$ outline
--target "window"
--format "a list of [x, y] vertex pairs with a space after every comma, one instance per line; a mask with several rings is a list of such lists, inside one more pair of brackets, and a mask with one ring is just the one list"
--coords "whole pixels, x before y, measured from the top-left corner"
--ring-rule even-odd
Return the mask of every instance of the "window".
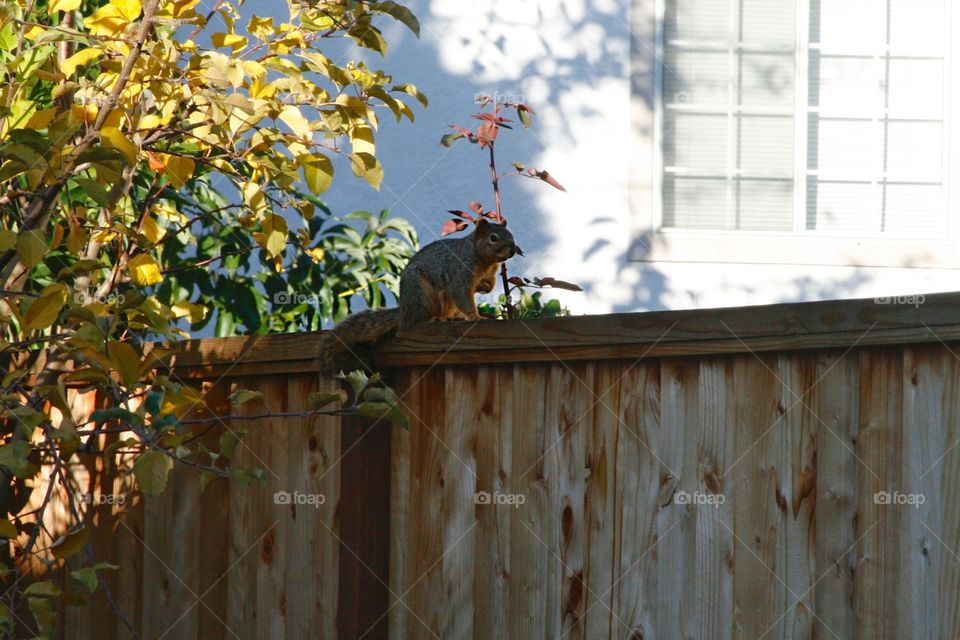
[[951, 142], [949, 100], [956, 70], [951, 70], [949, 44], [960, 36], [947, 0], [661, 0], [658, 35], [655, 206], [651, 219], [653, 250], [643, 259], [933, 266], [958, 265], [950, 215], [957, 205], [949, 179], [957, 145]]

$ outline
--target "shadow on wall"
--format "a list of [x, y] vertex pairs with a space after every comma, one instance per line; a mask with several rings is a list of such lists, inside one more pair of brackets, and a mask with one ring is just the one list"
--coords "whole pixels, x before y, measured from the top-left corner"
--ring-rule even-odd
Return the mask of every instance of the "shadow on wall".
[[423, 244], [437, 239], [448, 209], [463, 209], [471, 199], [492, 207], [487, 158], [477, 147], [462, 143], [446, 149], [437, 144], [449, 124], [471, 125], [475, 95], [486, 93], [529, 103], [539, 112], [532, 130], [506, 131], [498, 141], [498, 161], [502, 168], [517, 160], [548, 170], [568, 188], [566, 195], [532, 180], [506, 180], [503, 185], [505, 213], [528, 258], [510, 263], [513, 275], [550, 276], [581, 283], [586, 293], [549, 292], [578, 314], [714, 306], [703, 294], [706, 287], [728, 288], [742, 296], [763, 281], [763, 299], [770, 299], [771, 280], [782, 272], [783, 280], [776, 288], [785, 300], [839, 297], [871, 278], [852, 269], [826, 276], [797, 275], [798, 267], [695, 264], [656, 263], [627, 260], [648, 255], [648, 238], [640, 236], [629, 207], [632, 188], [635, 208], [649, 206], [653, 195], [637, 195], [632, 182], [652, 182], [654, 92], [653, 25], [631, 20], [631, 10], [651, 13], [649, 0], [532, 0], [522, 3], [499, 0], [413, 0], [407, 4], [422, 20], [421, 40], [417, 41], [399, 25], [389, 26], [386, 35], [393, 48], [382, 66], [399, 80], [415, 82], [432, 99], [428, 111], [418, 111], [417, 123], [398, 126], [385, 117], [377, 148], [387, 170], [384, 184], [379, 194], [352, 180], [337, 181], [327, 196], [334, 211], [387, 208], [415, 223]]

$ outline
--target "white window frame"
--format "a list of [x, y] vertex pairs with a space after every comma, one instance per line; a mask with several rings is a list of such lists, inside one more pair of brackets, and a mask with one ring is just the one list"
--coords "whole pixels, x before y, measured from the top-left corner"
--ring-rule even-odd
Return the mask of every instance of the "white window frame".
[[[960, 268], [960, 8], [951, 0], [946, 0], [944, 71], [944, 172], [948, 236], [942, 240], [848, 237], [801, 229], [785, 232], [662, 228], [663, 141], [664, 101], [663, 97], [665, 0], [635, 0], [633, 4], [634, 45], [633, 62], [636, 66], [646, 55], [653, 58], [653, 117], [652, 128], [653, 156], [650, 162], [634, 157], [631, 180], [631, 203], [637, 223], [634, 243], [629, 252], [629, 259], [635, 261], [750, 263], [928, 268]], [[807, 97], [809, 0], [796, 0], [798, 16], [796, 46], [796, 114], [807, 114]], [[795, 164], [805, 164], [805, 154], [798, 151], [807, 148], [807, 122], [801, 122], [795, 129]], [[635, 117], [633, 141], [642, 142], [651, 135], [642, 133], [644, 118]], [[805, 207], [805, 185], [795, 185], [795, 207]], [[639, 41], [643, 32], [653, 35], [654, 49]], [[805, 175], [806, 166], [798, 166], [795, 175]], [[649, 185], [645, 175], [636, 175], [637, 170], [651, 176]], [[643, 23], [654, 19], [653, 29]], [[653, 197], [648, 205], [643, 192]]]

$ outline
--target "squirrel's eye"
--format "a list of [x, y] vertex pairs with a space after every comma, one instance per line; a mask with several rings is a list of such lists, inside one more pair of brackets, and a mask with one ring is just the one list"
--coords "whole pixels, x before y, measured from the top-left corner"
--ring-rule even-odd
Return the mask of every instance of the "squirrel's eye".
[[499, 242], [499, 236], [495, 234], [491, 234], [489, 237], [490, 242], [495, 243]]

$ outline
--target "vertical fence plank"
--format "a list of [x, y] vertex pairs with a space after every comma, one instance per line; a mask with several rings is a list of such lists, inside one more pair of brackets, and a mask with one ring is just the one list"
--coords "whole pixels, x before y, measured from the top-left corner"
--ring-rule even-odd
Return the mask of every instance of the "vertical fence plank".
[[[508, 636], [507, 628], [511, 574], [510, 559], [510, 523], [514, 508], [497, 508], [487, 505], [476, 509], [478, 523], [476, 534], [476, 566], [474, 576], [474, 590], [473, 633], [476, 640], [497, 640]], [[481, 410], [477, 416], [476, 451], [477, 492], [507, 494], [513, 472], [511, 452], [513, 434], [513, 368], [508, 366], [478, 368], [477, 397]]]
[[697, 569], [692, 607], [696, 615], [691, 616], [695, 630], [691, 637], [726, 640], [732, 637], [734, 621], [734, 563], [736, 542], [734, 536], [734, 503], [737, 499], [735, 434], [737, 429], [735, 406], [729, 399], [734, 387], [733, 364], [731, 359], [701, 359], [699, 366], [698, 404], [701, 423], [697, 455], [697, 485], [700, 491], [723, 498], [716, 508], [696, 510], [696, 561], [694, 565]]
[[546, 491], [546, 460], [544, 456], [544, 422], [545, 400], [542, 391], [545, 387], [549, 366], [536, 364], [520, 364], [513, 368], [513, 412], [514, 438], [512, 444], [512, 472], [510, 493], [524, 496], [525, 502], [521, 509], [511, 510], [510, 535], [510, 588], [509, 637], [526, 637], [533, 630], [545, 629], [546, 605], [546, 586], [542, 579], [550, 562], [550, 552], [543, 541], [549, 539], [548, 506]]
[[[451, 402], [445, 403], [444, 431], [440, 436], [444, 441], [444, 480], [442, 492], [436, 497], [442, 501], [443, 520], [437, 524], [443, 529], [442, 591], [444, 600], [441, 625], [443, 638], [453, 640], [467, 640], [473, 637], [474, 609], [474, 566], [476, 562], [476, 508], [474, 501], [477, 481], [476, 438], [477, 420], [484, 412], [483, 390], [479, 388], [476, 367], [448, 367], [445, 372], [444, 390]], [[496, 509], [495, 505], [487, 504], [486, 509]]]
[[659, 559], [665, 539], [673, 534], [676, 511], [661, 505], [661, 489], [673, 485], [673, 479], [679, 471], [667, 463], [662, 456], [666, 435], [661, 428], [660, 401], [660, 362], [621, 365], [619, 375], [618, 437], [614, 462], [616, 490], [615, 523], [615, 574], [609, 590], [612, 594], [611, 637], [642, 637], [646, 634], [656, 633], [662, 587], [659, 582]]
[[[228, 508], [229, 498], [228, 481], [214, 480], [199, 495], [198, 529], [199, 537], [198, 580], [198, 595], [203, 601], [197, 604], [197, 637], [206, 640], [226, 640], [232, 637], [232, 630], [227, 628], [227, 596], [228, 544], [230, 512]], [[219, 380], [205, 389], [204, 402], [208, 410], [204, 415], [208, 417], [225, 415], [230, 411], [229, 391], [230, 383], [226, 380]], [[200, 440], [209, 450], [218, 451], [220, 435], [225, 431], [223, 425], [213, 422], [210, 429]]]
[[940, 565], [952, 553], [943, 549], [939, 539], [942, 531], [941, 492], [940, 477], [935, 468], [945, 449], [943, 413], [947, 379], [947, 362], [941, 357], [944, 351], [935, 347], [908, 347], [903, 350], [903, 442], [902, 493], [915, 499], [904, 505], [892, 505], [900, 517], [900, 546], [903, 594], [899, 597], [901, 628], [910, 626], [913, 637], [935, 638], [939, 636], [940, 605], [939, 590]]
[[733, 364], [732, 400], [734, 407], [736, 437], [736, 457], [727, 473], [733, 474], [735, 481], [734, 532], [736, 540], [734, 558], [735, 633], [747, 638], [758, 638], [768, 633], [776, 637], [786, 637], [781, 614], [789, 604], [789, 593], [784, 580], [786, 572], [786, 542], [785, 519], [789, 500], [783, 493], [784, 474], [789, 472], [783, 451], [785, 432], [783, 418], [786, 408], [780, 404], [780, 384], [776, 378], [777, 356], [751, 354], [735, 357]]
[[620, 432], [618, 411], [621, 403], [619, 379], [621, 374], [620, 365], [606, 362], [596, 364], [595, 391], [598, 395], [605, 394], [605, 405], [598, 403], [591, 414], [592, 423], [587, 446], [587, 466], [589, 473], [586, 484], [586, 496], [585, 511], [587, 519], [586, 613], [584, 620], [585, 637], [590, 638], [608, 637], [613, 630], [613, 605], [611, 589], [614, 579], [614, 567], [619, 567], [621, 559], [616, 556], [616, 526], [618, 521], [616, 497], [616, 467], [618, 437]]
[[860, 560], [856, 583], [856, 605], [859, 616], [857, 638], [910, 637], [901, 633], [901, 623], [909, 624], [900, 618], [900, 587], [902, 575], [900, 554], [901, 518], [897, 509], [876, 499], [878, 494], [903, 490], [902, 474], [903, 358], [902, 350], [870, 348], [860, 352], [860, 418], [858, 454], [861, 460], [858, 530]]
[[446, 399], [443, 370], [419, 368], [411, 371], [412, 378], [409, 397], [411, 412], [410, 453], [411, 457], [410, 510], [412, 517], [408, 522], [410, 557], [408, 568], [408, 593], [405, 599], [408, 614], [405, 624], [409, 637], [442, 636], [441, 620], [444, 603], [441, 596], [443, 545], [443, 530], [436, 525], [443, 520], [441, 496], [445, 477], [443, 441]]
[[778, 475], [786, 505], [784, 516], [785, 572], [781, 577], [786, 584], [787, 602], [782, 612], [782, 628], [786, 637], [812, 637], [816, 615], [813, 590], [817, 575], [814, 519], [815, 515], [819, 416], [816, 412], [813, 393], [817, 382], [817, 364], [815, 354], [792, 352], [780, 355], [778, 373], [781, 383], [778, 404], [786, 410], [782, 418], [783, 438], [779, 441], [781, 446], [780, 459], [783, 466]]
[[[419, 421], [415, 415], [410, 415], [411, 429], [407, 431], [397, 425], [392, 426], [390, 465], [391, 480], [390, 507], [390, 524], [388, 629], [390, 640], [402, 640], [408, 636], [406, 625], [408, 613], [404, 598], [412, 581], [408, 571], [411, 561], [411, 526], [419, 518], [411, 512], [411, 441], [416, 430], [420, 428]], [[409, 415], [415, 411], [414, 400], [410, 395], [413, 378], [409, 369], [398, 369], [391, 373], [394, 390], [403, 401], [405, 410]]]
[[[285, 578], [286, 604], [286, 637], [290, 640], [311, 637], [336, 637], [336, 627], [339, 542], [335, 518], [339, 488], [340, 440], [340, 421], [337, 417], [314, 416], [290, 419], [284, 427], [290, 434], [288, 443], [289, 469], [289, 490], [309, 497], [308, 503], [290, 505], [290, 518], [285, 521], [288, 541]], [[290, 376], [287, 387], [288, 412], [307, 413], [311, 410], [310, 394], [319, 391], [330, 393], [340, 387], [338, 381], [322, 380], [315, 374]]]
[[690, 614], [697, 609], [695, 591], [702, 578], [696, 566], [696, 524], [700, 510], [685, 504], [685, 496], [704, 491], [701, 485], [697, 454], [702, 435], [698, 401], [699, 361], [692, 359], [667, 359], [662, 362], [660, 407], [662, 438], [658, 453], [666, 469], [658, 498], [657, 532], [661, 539], [658, 544], [657, 571], [660, 581], [657, 597], [655, 637], [679, 638], [702, 637], [695, 629], [696, 616]]
[[585, 439], [594, 405], [603, 399], [594, 397], [593, 366], [576, 363], [550, 367], [546, 381], [544, 415], [545, 424], [544, 461], [548, 478], [552, 478], [553, 490], [549, 492], [549, 521], [553, 527], [545, 541], [550, 547], [550, 569], [543, 577], [548, 589], [547, 598], [548, 614], [545, 631], [546, 637], [584, 638], [582, 619], [585, 611], [584, 572], [586, 525], [584, 508]]
[[860, 462], [855, 451], [859, 431], [859, 366], [857, 354], [829, 352], [817, 355], [817, 383], [811, 393], [810, 405], [819, 417], [816, 480], [815, 534], [816, 538], [816, 582], [814, 589], [815, 637], [854, 638], [856, 625], [856, 612], [854, 606], [855, 579], [858, 557], [856, 546], [857, 530], [858, 481]]
[[937, 546], [940, 560], [937, 564], [941, 572], [938, 584], [939, 638], [960, 638], [960, 541], [960, 488], [960, 359], [957, 355], [960, 351], [954, 342], [947, 352], [939, 352], [939, 357], [946, 362], [945, 381], [943, 397], [943, 448], [929, 470], [923, 471], [928, 474], [937, 474], [941, 488], [939, 503], [934, 505], [940, 512]]

